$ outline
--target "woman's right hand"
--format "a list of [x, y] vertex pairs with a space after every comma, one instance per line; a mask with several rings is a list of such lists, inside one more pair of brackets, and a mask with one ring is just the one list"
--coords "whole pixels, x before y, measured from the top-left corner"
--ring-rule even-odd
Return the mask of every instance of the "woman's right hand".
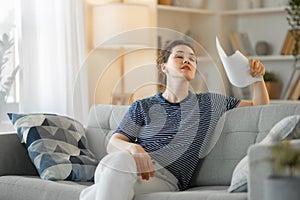
[[154, 170], [155, 172], [153, 165], [150, 155], [145, 151], [143, 147], [138, 144], [130, 142], [129, 138], [124, 135], [119, 133], [115, 133], [110, 139], [110, 140], [107, 146], [107, 153], [111, 153], [119, 151], [123, 151], [125, 150], [129, 152], [133, 157], [136, 163], [137, 171], [138, 175], [141, 176], [142, 179], [147, 180], [154, 176]]
[[143, 180], [149, 180], [152, 176], [153, 178], [155, 170], [154, 168], [152, 160], [149, 154], [145, 151], [143, 147], [138, 144], [132, 144], [128, 150], [130, 152], [134, 159], [136, 163], [138, 174], [139, 175], [140, 175]]

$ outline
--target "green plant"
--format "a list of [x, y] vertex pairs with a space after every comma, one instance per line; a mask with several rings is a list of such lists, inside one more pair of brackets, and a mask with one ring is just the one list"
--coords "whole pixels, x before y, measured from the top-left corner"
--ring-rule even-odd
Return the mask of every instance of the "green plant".
[[278, 80], [276, 76], [273, 72], [270, 72], [266, 71], [263, 77], [266, 82], [276, 82]]
[[15, 78], [16, 74], [18, 71], [19, 67], [17, 67], [11, 70], [9, 70], [7, 71], [11, 74], [7, 75], [6, 69], [11, 66], [8, 61], [9, 61], [8, 55], [11, 53], [10, 50], [14, 43], [13, 39], [10, 39], [8, 35], [5, 32], [0, 39], [0, 102], [5, 102], [7, 97], [9, 94], [10, 90]]
[[289, 3], [287, 8], [286, 9], [288, 15], [287, 18], [288, 23], [291, 28], [291, 33], [295, 40], [295, 42], [293, 50], [293, 55], [298, 59], [299, 46], [300, 38], [300, 0], [289, 0]]
[[289, 140], [285, 140], [271, 147], [272, 154], [271, 157], [271, 161], [273, 161], [275, 168], [275, 170], [279, 173], [285, 171], [286, 169], [290, 177], [294, 176], [295, 172], [300, 172], [300, 147], [295, 148], [294, 146], [293, 148]]

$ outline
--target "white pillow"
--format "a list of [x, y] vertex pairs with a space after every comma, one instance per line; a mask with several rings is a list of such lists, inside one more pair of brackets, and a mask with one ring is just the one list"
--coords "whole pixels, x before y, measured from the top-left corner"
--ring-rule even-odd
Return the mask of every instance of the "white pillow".
[[[266, 137], [259, 143], [263, 144], [274, 143], [288, 138], [293, 139], [300, 138], [300, 115], [292, 115], [294, 116], [289, 116], [284, 118], [273, 126]], [[228, 192], [247, 192], [247, 181], [249, 173], [248, 162], [248, 156], [246, 155], [236, 166], [233, 172], [231, 183], [230, 187], [228, 188]]]

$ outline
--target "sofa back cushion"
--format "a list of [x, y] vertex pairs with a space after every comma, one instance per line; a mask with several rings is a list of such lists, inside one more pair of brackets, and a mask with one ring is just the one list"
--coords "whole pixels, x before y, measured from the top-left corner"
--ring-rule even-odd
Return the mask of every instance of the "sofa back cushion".
[[15, 133], [12, 133], [8, 134], [0, 134], [0, 145], [1, 149], [0, 154], [0, 158], [1, 162], [0, 167], [0, 176], [11, 175], [20, 175], [33, 176], [37, 176], [39, 175], [29, 156], [27, 151], [23, 144], [21, 144], [17, 134]]
[[106, 149], [107, 144], [109, 139], [121, 121], [127, 110], [129, 106], [113, 105], [106, 105], [101, 104], [97, 105], [93, 105], [90, 110], [88, 120], [86, 126], [86, 136], [90, 145], [90, 149], [94, 154], [97, 159], [101, 159], [107, 154]]
[[245, 156], [250, 145], [260, 142], [267, 134], [274, 125], [282, 119], [287, 116], [298, 114], [300, 114], [300, 104], [273, 104], [265, 106], [246, 107], [234, 109], [229, 111], [220, 119], [215, 131], [222, 130], [221, 136], [211, 152], [208, 155], [199, 165], [199, 170], [194, 175], [192, 183], [193, 186], [221, 185], [230, 185], [232, 174], [235, 167], [241, 159]]
[[[206, 158], [202, 160], [197, 171], [194, 175], [192, 182], [192, 186], [226, 185], [230, 185], [232, 173], [238, 162], [245, 156], [250, 145], [261, 141], [275, 124], [283, 118], [291, 115], [300, 114], [300, 104], [277, 104], [264, 106], [260, 106], [239, 108], [226, 112], [219, 121], [215, 131], [221, 131], [221, 135], [216, 144]], [[90, 110], [88, 122], [86, 128], [86, 134], [90, 147], [90, 148], [97, 158], [100, 159], [106, 155], [106, 146], [109, 138], [120, 122], [128, 108], [128, 106], [94, 105]]]

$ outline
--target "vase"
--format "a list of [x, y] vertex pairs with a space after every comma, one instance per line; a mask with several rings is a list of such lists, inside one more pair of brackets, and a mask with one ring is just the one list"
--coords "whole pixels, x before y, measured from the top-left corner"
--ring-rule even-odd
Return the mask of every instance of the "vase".
[[268, 55], [272, 54], [272, 48], [270, 44], [268, 42], [264, 41], [258, 41], [255, 46], [255, 50], [256, 54], [261, 56], [262, 55]]
[[289, 1], [287, 0], [265, 0], [265, 7], [278, 7], [287, 6]]
[[159, 0], [158, 3], [162, 5], [171, 5], [171, 0]]
[[187, 7], [198, 9], [203, 7], [203, 0], [188, 0], [187, 3]]
[[300, 179], [299, 177], [279, 176], [274, 176], [267, 178], [264, 182], [264, 194], [265, 200], [299, 200], [300, 198], [300, 192], [299, 188], [300, 184]]

